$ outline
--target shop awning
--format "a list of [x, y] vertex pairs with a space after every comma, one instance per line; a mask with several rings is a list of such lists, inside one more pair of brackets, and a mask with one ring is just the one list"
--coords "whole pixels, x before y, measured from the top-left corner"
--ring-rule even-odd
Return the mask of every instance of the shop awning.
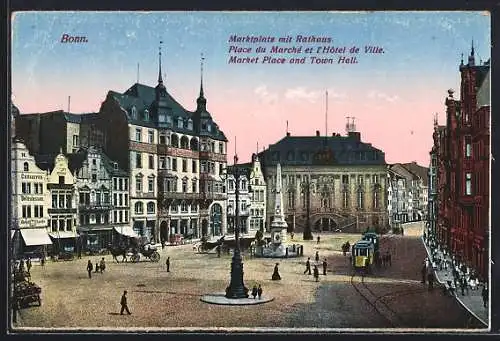
[[47, 230], [44, 228], [39, 228], [35, 229], [21, 229], [20, 231], [26, 246], [49, 245], [53, 244], [49, 237]]
[[116, 232], [128, 237], [132, 237], [139, 238], [140, 236], [129, 226], [115, 226], [114, 228]]
[[75, 238], [77, 238], [78, 235], [74, 232], [70, 231], [60, 231], [58, 232], [53, 232], [49, 233], [50, 237], [54, 238], [55, 239]]

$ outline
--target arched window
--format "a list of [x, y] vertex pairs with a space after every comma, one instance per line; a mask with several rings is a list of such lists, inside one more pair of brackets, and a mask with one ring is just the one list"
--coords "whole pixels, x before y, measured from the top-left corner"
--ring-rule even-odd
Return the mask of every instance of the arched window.
[[150, 118], [149, 113], [149, 112], [146, 108], [144, 111], [144, 119], [145, 121], [149, 121]]
[[182, 149], [189, 149], [189, 140], [187, 136], [182, 136], [180, 141], [180, 145]]
[[29, 171], [29, 166], [28, 162], [24, 162], [24, 167], [23, 165], [24, 171], [28, 172], [26, 171]]
[[142, 202], [136, 202], [135, 205], [135, 213], [138, 214], [143, 214], [144, 212], [144, 207]]
[[147, 205], [147, 213], [150, 214], [154, 214], [155, 212], [155, 203], [153, 202], [148, 202]]
[[171, 143], [172, 147], [178, 148], [179, 146], [179, 139], [177, 134], [172, 134], [171, 137]]
[[190, 142], [190, 149], [194, 151], [198, 151], [198, 140], [194, 137], [193, 137]]
[[131, 114], [133, 119], [137, 119], [137, 110], [135, 106], [132, 106], [131, 110]]
[[189, 119], [188, 122], [188, 128], [189, 130], [193, 130], [193, 123], [192, 119]]

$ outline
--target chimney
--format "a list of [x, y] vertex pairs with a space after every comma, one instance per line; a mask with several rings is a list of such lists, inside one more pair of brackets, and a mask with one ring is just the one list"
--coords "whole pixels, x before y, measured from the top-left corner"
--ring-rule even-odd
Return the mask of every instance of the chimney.
[[360, 137], [360, 132], [358, 132], [350, 131], [349, 133], [348, 131], [348, 136], [354, 139], [359, 142], [360, 142], [361, 138]]
[[319, 137], [320, 135], [320, 131], [318, 130], [316, 130], [316, 136]]

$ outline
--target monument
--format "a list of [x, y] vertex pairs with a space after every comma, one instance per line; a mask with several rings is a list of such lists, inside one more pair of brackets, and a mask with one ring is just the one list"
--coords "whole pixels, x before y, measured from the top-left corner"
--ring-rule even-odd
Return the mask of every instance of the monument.
[[277, 166], [276, 175], [275, 202], [273, 218], [270, 226], [271, 238], [271, 242], [266, 245], [261, 245], [257, 246], [255, 255], [258, 257], [281, 258], [295, 257], [302, 254], [302, 246], [298, 244], [287, 245], [287, 224], [284, 217], [283, 206], [282, 181], [281, 166], [278, 162]]

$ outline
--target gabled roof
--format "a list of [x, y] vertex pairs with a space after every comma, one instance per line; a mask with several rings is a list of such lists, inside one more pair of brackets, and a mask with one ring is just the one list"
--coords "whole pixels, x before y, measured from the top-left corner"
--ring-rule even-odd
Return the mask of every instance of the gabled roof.
[[[47, 170], [52, 171], [53, 167], [54, 169], [55, 160], [58, 154], [40, 154], [35, 156], [35, 161], [38, 167], [43, 170]], [[72, 173], [76, 170], [82, 167], [83, 163], [86, 159], [86, 154], [87, 153], [83, 152], [67, 154], [64, 155], [68, 158], [68, 165], [69, 169]]]

